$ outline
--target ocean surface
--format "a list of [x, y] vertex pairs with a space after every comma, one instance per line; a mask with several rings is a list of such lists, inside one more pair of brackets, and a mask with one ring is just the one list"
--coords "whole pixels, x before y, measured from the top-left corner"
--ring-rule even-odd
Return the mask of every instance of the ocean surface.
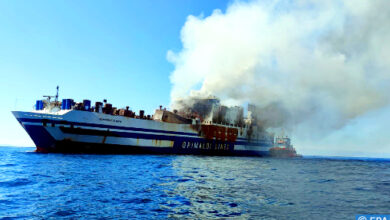
[[246, 157], [130, 155], [89, 155], [41, 154], [33, 152], [34, 148], [0, 147], [0, 219], [128, 219], [132, 218], [147, 219], [224, 219], [228, 218], [239, 219], [355, 219], [355, 214], [390, 214], [390, 160], [336, 158], [309, 158], [285, 159]]

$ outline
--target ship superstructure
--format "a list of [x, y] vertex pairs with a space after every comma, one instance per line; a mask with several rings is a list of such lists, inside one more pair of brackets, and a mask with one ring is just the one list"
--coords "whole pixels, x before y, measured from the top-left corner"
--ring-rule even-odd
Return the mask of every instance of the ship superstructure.
[[243, 107], [227, 107], [220, 104], [217, 98], [200, 99], [191, 107], [170, 111], [160, 106], [153, 115], [148, 115], [142, 110], [137, 114], [128, 107], [117, 109], [105, 100], [92, 105], [90, 100], [83, 100], [83, 102], [76, 102], [72, 99], [64, 99], [58, 101], [58, 91], [55, 100], [51, 101], [52, 96], [48, 96], [46, 100], [38, 100], [33, 111], [26, 112], [20, 111], [13, 111], [14, 115], [35, 143], [38, 152], [91, 153], [140, 153], [163, 154], [196, 154], [219, 155], [242, 155], [265, 156], [271, 155], [269, 150], [274, 146], [274, 136], [264, 131], [254, 122], [255, 118], [243, 118]]

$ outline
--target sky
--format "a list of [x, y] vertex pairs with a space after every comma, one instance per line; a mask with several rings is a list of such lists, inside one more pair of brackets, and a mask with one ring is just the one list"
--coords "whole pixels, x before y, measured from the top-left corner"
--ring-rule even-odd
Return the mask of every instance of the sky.
[[23, 146], [34, 146], [32, 141], [11, 114], [11, 110], [32, 110], [35, 100], [41, 99], [43, 95], [55, 95], [56, 85], [60, 87], [60, 98], [72, 98], [76, 100], [90, 99], [94, 102], [106, 99], [115, 106], [120, 107], [130, 106], [131, 109], [137, 111], [143, 109], [151, 115], [159, 105], [169, 106], [170, 100], [170, 92], [171, 86], [169, 76], [174, 67], [166, 58], [167, 51], [181, 49], [180, 32], [188, 15], [209, 15], [216, 8], [227, 8], [228, 1], [187, 0], [165, 1], [166, 0], [138, 1], [127, 0], [123, 1], [22, 1], [0, 1], [0, 102], [0, 145]]
[[101, 1], [0, 1], [0, 122], [0, 146], [35, 146], [27, 134], [10, 113], [14, 110], [31, 110], [37, 99], [41, 99], [43, 95], [55, 95], [55, 86], [60, 85], [60, 98], [89, 99], [93, 102], [106, 99], [116, 107], [130, 106], [133, 111], [146, 110], [146, 114], [152, 114], [159, 105], [169, 107], [175, 99], [192, 94], [212, 94], [221, 97], [224, 103], [233, 104], [254, 103], [269, 111], [261, 113], [265, 118], [280, 117], [298, 152], [307, 155], [357, 156], [390, 157], [390, 141], [387, 130], [390, 119], [390, 43], [390, 2], [386, 0], [357, 0], [352, 3], [346, 0], [297, 0], [209, 1], [205, 0]]

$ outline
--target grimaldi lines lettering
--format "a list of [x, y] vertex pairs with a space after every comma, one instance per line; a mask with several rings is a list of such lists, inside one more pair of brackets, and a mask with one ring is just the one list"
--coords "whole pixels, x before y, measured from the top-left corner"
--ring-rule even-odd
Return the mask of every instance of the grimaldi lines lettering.
[[195, 149], [214, 150], [223, 150], [227, 151], [231, 150], [233, 146], [231, 144], [225, 143], [221, 143], [203, 142], [199, 142], [183, 141], [181, 145], [181, 148], [184, 149]]

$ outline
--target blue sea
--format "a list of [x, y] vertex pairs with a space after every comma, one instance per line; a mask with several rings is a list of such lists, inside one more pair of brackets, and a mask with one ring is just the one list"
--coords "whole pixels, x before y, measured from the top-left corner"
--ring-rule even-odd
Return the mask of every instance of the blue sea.
[[239, 219], [355, 219], [355, 214], [390, 214], [390, 160], [378, 159], [325, 158], [309, 157], [290, 159], [243, 157], [194, 156], [160, 155], [110, 155], [46, 154], [34, 153], [32, 148], [0, 147], [0, 219], [128, 219], [132, 218], [147, 219], [224, 219], [228, 218]]

